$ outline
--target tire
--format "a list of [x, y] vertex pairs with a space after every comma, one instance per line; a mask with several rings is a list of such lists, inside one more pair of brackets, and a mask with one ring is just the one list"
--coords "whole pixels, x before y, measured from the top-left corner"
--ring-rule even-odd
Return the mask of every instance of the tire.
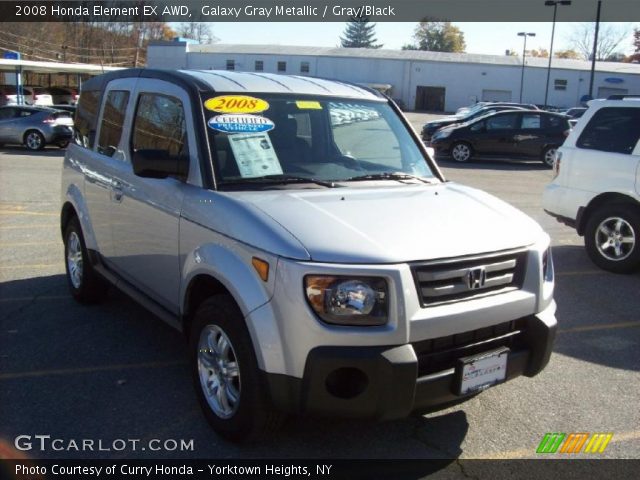
[[473, 153], [472, 147], [468, 143], [464, 142], [455, 142], [451, 148], [451, 156], [454, 161], [461, 163], [465, 163], [470, 161], [472, 157]]
[[75, 300], [83, 304], [97, 303], [104, 298], [108, 287], [106, 283], [95, 271], [89, 259], [83, 235], [78, 219], [74, 216], [69, 221], [65, 230], [64, 241], [64, 252], [66, 275], [70, 291]]
[[542, 151], [541, 158], [543, 164], [549, 168], [554, 168], [555, 157], [558, 147], [547, 147]]
[[24, 144], [26, 148], [33, 151], [37, 151], [42, 150], [45, 146], [45, 140], [43, 135], [39, 132], [35, 130], [31, 130], [26, 132], [24, 138]]
[[69, 144], [70, 142], [68, 140], [65, 140], [57, 142], [57, 146], [62, 149], [66, 148]]
[[616, 273], [629, 273], [637, 269], [640, 265], [640, 213], [638, 209], [629, 205], [620, 204], [600, 207], [587, 219], [585, 230], [585, 247], [590, 258], [596, 265], [605, 270]]
[[252, 342], [241, 312], [231, 297], [227, 295], [215, 295], [203, 302], [197, 310], [194, 317], [189, 340], [190, 366], [199, 403], [208, 422], [217, 433], [226, 439], [237, 442], [258, 440], [279, 427], [284, 419], [284, 414], [275, 411], [262, 383]]

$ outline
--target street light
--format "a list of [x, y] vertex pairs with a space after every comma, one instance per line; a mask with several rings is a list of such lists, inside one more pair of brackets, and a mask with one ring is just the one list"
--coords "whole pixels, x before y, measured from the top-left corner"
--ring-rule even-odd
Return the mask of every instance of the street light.
[[523, 94], [524, 74], [525, 68], [526, 46], [527, 37], [529, 36], [533, 37], [537, 34], [534, 33], [524, 32], [520, 32], [516, 35], [524, 37], [523, 55], [522, 70], [521, 77], [520, 94], [520, 98], [519, 103], [522, 103]]
[[553, 47], [555, 28], [557, 9], [557, 5], [571, 5], [571, 0], [546, 0], [544, 6], [553, 6], [554, 8], [552, 30], [551, 42], [549, 54], [549, 61], [548, 65], [547, 74], [544, 103], [545, 107], [547, 106], [549, 85], [551, 68], [552, 57], [553, 53]]

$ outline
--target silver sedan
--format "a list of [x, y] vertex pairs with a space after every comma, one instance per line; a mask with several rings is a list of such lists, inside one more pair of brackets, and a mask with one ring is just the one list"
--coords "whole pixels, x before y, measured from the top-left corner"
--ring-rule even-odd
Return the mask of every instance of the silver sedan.
[[54, 144], [62, 148], [66, 147], [72, 137], [73, 131], [73, 118], [69, 112], [43, 107], [21, 106], [5, 106], [0, 108], [0, 144], [22, 144], [31, 150], [40, 150], [48, 144]]

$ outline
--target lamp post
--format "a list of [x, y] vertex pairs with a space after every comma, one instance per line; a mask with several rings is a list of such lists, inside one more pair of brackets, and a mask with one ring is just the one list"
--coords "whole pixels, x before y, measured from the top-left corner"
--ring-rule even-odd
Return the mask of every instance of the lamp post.
[[524, 37], [523, 55], [522, 68], [521, 78], [520, 93], [520, 98], [519, 103], [522, 103], [523, 95], [524, 75], [525, 67], [526, 49], [526, 45], [527, 37], [530, 36], [532, 37], [536, 35], [535, 33], [525, 32], [520, 32], [516, 35]]
[[547, 106], [549, 86], [553, 48], [557, 8], [558, 5], [571, 5], [571, 0], [546, 0], [544, 6], [554, 6], [551, 42], [549, 54], [549, 61], [548, 65], [545, 93], [544, 103], [545, 107]]
[[601, 7], [602, 1], [598, 0], [596, 18], [596, 22], [594, 38], [591, 69], [590, 74], [589, 97], [593, 98], [593, 92], [594, 78], [596, 58], [597, 55], [599, 27], [600, 21]]

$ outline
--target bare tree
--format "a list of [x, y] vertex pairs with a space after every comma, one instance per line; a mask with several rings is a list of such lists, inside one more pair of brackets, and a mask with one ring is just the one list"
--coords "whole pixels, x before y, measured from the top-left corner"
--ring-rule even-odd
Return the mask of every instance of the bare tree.
[[177, 30], [180, 36], [192, 39], [204, 44], [211, 44], [217, 42], [219, 39], [213, 34], [210, 22], [183, 22], [178, 25]]
[[[628, 29], [623, 27], [619, 27], [611, 24], [601, 23], [599, 29], [596, 59], [600, 61], [607, 60], [611, 60], [616, 58], [616, 51], [622, 42], [628, 37], [630, 33]], [[576, 51], [584, 60], [590, 60], [593, 52], [593, 42], [595, 31], [595, 23], [582, 23], [575, 27], [569, 38], [572, 49]]]

